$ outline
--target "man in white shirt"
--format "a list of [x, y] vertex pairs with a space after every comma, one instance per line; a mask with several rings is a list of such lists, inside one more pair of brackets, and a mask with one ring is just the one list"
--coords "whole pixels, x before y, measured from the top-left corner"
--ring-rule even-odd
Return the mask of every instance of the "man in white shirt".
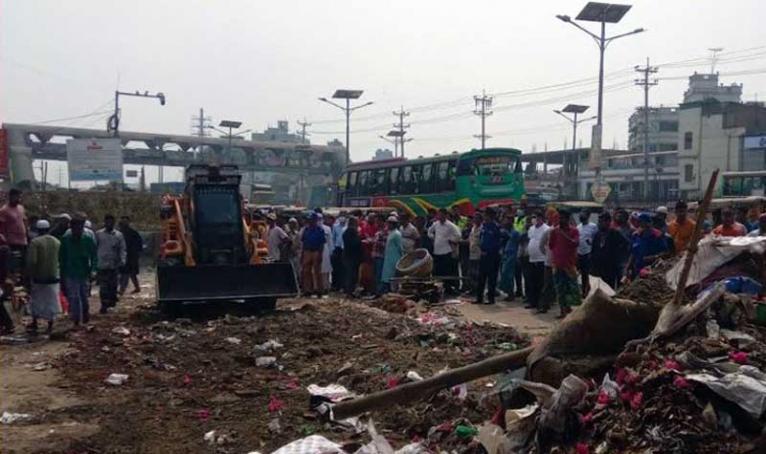
[[289, 243], [290, 239], [286, 232], [276, 223], [276, 218], [275, 214], [271, 213], [267, 216], [269, 228], [267, 236], [267, 244], [269, 257], [274, 261], [286, 261], [288, 257], [282, 257], [283, 245]]
[[[457, 258], [455, 252], [461, 238], [460, 232], [457, 226], [447, 219], [447, 210], [443, 208], [438, 211], [436, 216], [436, 220], [428, 230], [428, 236], [433, 240], [434, 264], [434, 275], [443, 277], [446, 276], [458, 276]], [[449, 295], [453, 295], [457, 293], [457, 282], [453, 280], [445, 280], [445, 293]]]
[[406, 254], [414, 251], [420, 237], [417, 227], [412, 224], [410, 215], [405, 212], [400, 217], [401, 222], [402, 244], [403, 253]]
[[527, 308], [538, 309], [540, 304], [541, 294], [544, 283], [544, 275], [546, 255], [543, 251], [542, 242], [546, 231], [550, 228], [543, 221], [543, 215], [538, 212], [532, 215], [532, 224], [529, 228], [527, 233], [529, 240], [528, 248], [529, 260], [528, 276], [529, 286], [528, 303], [524, 306]]
[[581, 276], [581, 286], [583, 299], [587, 296], [590, 290], [589, 278], [589, 274], [591, 267], [591, 256], [593, 240], [598, 230], [597, 224], [589, 222], [590, 214], [586, 209], [580, 213], [579, 217], [580, 223], [577, 227], [579, 235], [579, 242], [577, 250], [578, 257], [577, 266]]

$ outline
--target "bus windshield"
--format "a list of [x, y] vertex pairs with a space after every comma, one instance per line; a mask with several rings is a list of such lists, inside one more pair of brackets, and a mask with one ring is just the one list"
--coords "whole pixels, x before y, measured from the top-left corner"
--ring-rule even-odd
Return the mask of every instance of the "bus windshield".
[[501, 176], [517, 172], [521, 172], [521, 161], [517, 157], [509, 155], [497, 155], [495, 156], [483, 156], [472, 159], [461, 160], [459, 166], [458, 175], [493, 176]]

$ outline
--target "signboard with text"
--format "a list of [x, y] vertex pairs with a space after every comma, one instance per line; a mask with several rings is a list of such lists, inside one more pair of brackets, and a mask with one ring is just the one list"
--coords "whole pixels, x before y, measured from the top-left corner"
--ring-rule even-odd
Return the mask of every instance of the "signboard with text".
[[122, 181], [123, 165], [122, 149], [120, 139], [116, 138], [100, 139], [69, 139], [66, 144], [69, 173], [70, 180], [75, 181]]
[[766, 148], [766, 135], [760, 135], [756, 136], [745, 136], [744, 140], [743, 149], [757, 149]]

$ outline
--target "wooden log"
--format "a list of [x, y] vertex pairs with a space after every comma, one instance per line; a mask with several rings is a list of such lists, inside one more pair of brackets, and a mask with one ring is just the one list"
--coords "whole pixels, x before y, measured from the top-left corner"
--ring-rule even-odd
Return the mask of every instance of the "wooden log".
[[369, 411], [391, 406], [404, 404], [424, 398], [439, 390], [484, 377], [510, 369], [517, 369], [525, 366], [527, 357], [534, 348], [528, 347], [523, 349], [495, 356], [476, 363], [470, 364], [423, 380], [405, 384], [392, 389], [378, 392], [355, 399], [338, 403], [332, 408], [332, 417], [337, 420], [354, 416]]
[[715, 169], [711, 176], [702, 202], [698, 207], [696, 219], [696, 224], [684, 260], [683, 267], [676, 286], [676, 290], [671, 304], [677, 305], [680, 304], [684, 292], [695, 254], [696, 254], [699, 242], [702, 236], [702, 225], [709, 206], [711, 202], [719, 170]]

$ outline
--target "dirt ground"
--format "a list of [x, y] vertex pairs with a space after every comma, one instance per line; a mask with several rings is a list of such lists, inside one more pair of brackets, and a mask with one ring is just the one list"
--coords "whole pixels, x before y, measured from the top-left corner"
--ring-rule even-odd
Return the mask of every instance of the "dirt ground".
[[[238, 307], [189, 311], [186, 318], [167, 320], [153, 308], [153, 289], [147, 285], [140, 295], [124, 297], [115, 313], [103, 316], [95, 315], [90, 331], [72, 331], [67, 321], [59, 323], [52, 338], [18, 345], [0, 345], [1, 391], [0, 411], [29, 414], [31, 419], [0, 425], [0, 441], [4, 452], [105, 453], [268, 452], [293, 440], [315, 433], [357, 446], [370, 440], [365, 431], [320, 421], [309, 410], [312, 399], [306, 386], [339, 384], [360, 395], [406, 383], [408, 371], [424, 377], [523, 346], [548, 330], [552, 319], [535, 317], [515, 302], [496, 307], [449, 305], [428, 310], [420, 306], [407, 315], [384, 312], [369, 302], [335, 299], [301, 299], [280, 301], [277, 312], [259, 316]], [[454, 434], [457, 424], [479, 424], [494, 415], [496, 400], [481, 398], [492, 391], [493, 378], [469, 384], [465, 398], [456, 390], [445, 390], [413, 406], [388, 408], [374, 414], [375, 427], [396, 447], [419, 439], [431, 447], [471, 452], [474, 446]], [[117, 387], [103, 381], [112, 373], [128, 374], [127, 382]], [[259, 358], [272, 357], [277, 361], [269, 366], [258, 365]], [[256, 348], [273, 339], [282, 346]], [[211, 430], [216, 432], [212, 443], [203, 439]]]

